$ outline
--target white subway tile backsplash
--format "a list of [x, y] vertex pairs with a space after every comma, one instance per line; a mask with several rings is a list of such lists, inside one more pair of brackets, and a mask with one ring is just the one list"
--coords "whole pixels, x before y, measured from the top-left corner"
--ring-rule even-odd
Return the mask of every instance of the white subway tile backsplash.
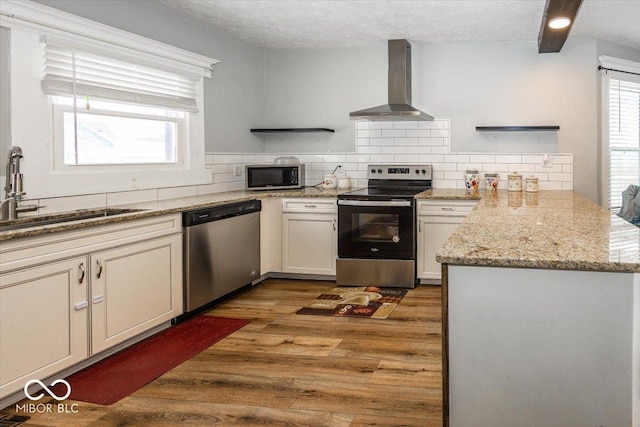
[[196, 196], [197, 194], [197, 186], [184, 186], [182, 187], [162, 188], [158, 189], [158, 200], [163, 200], [183, 197]]
[[436, 120], [432, 121], [423, 121], [419, 122], [419, 124], [418, 128], [421, 129], [445, 129], [444, 125], [445, 121], [441, 120]]
[[444, 155], [442, 154], [421, 154], [419, 157], [419, 162], [422, 163], [432, 163], [436, 162], [439, 163], [443, 163], [444, 161]]
[[401, 138], [406, 136], [406, 131], [404, 130], [382, 130], [381, 133], [381, 137], [392, 138]]
[[359, 129], [369, 129], [369, 125], [370, 123], [371, 122], [362, 120], [356, 122], [356, 128]]
[[406, 136], [408, 137], [423, 138], [430, 138], [431, 134], [430, 130], [422, 129], [420, 130], [407, 130], [406, 132]]
[[394, 161], [394, 157], [393, 154], [373, 154], [371, 155], [370, 156], [370, 163], [374, 164], [378, 164], [389, 163]]
[[449, 131], [446, 129], [432, 129], [431, 132], [431, 137], [449, 137]]
[[418, 129], [418, 122], [412, 121], [395, 121], [397, 122], [392, 122], [394, 127], [394, 129]]
[[449, 147], [447, 146], [434, 146], [432, 147], [431, 148], [431, 152], [434, 153], [439, 153], [444, 154], [449, 153]]
[[498, 163], [522, 163], [522, 155], [508, 154], [510, 155], [496, 155], [496, 159], [495, 162]]
[[535, 170], [535, 165], [533, 164], [518, 163], [516, 164], [510, 164], [509, 167], [509, 172], [518, 172], [522, 173], [529, 172], [534, 172]]
[[322, 161], [326, 163], [329, 162], [336, 162], [338, 163], [345, 162], [346, 158], [344, 154], [326, 154], [322, 156]]
[[382, 147], [380, 146], [359, 146], [357, 149], [359, 153], [370, 154], [381, 153], [382, 151]]
[[406, 147], [398, 146], [382, 146], [381, 149], [381, 153], [406, 153]]
[[[107, 194], [94, 194], [92, 195], [71, 196], [41, 199], [34, 201], [27, 201], [26, 204], [37, 204], [45, 207], [39, 209], [38, 212], [34, 212], [34, 214], [40, 214], [70, 211], [82, 209], [88, 209], [103, 208], [107, 206]], [[21, 216], [25, 216], [24, 214], [20, 214]]]
[[396, 145], [400, 145], [409, 146], [418, 145], [418, 138], [412, 138], [407, 137], [403, 138], [394, 138], [393, 140], [393, 144]]
[[469, 161], [472, 162], [477, 163], [495, 163], [495, 155], [489, 154], [488, 155], [482, 154], [473, 154], [469, 155]]
[[423, 138], [419, 138], [419, 144], [423, 146], [444, 146], [445, 144], [445, 138], [429, 137], [421, 137]]
[[107, 196], [107, 206], [111, 206], [123, 204], [134, 203], [138, 203], [152, 201], [156, 201], [158, 198], [158, 189], [149, 189], [147, 190], [142, 190], [122, 192], [108, 193]]
[[379, 129], [377, 130], [386, 129], [394, 129], [394, 122], [386, 122], [381, 121], [377, 122], [370, 122], [369, 127], [369, 129]]
[[370, 143], [370, 139], [368, 138], [357, 138], [357, 144], [358, 146], [362, 146], [369, 145]]
[[467, 163], [470, 162], [470, 156], [468, 155], [454, 154], [448, 154], [444, 156], [445, 162], [452, 162], [459, 163], [463, 162]]
[[394, 157], [394, 162], [399, 163], [418, 163], [419, 161], [419, 155], [413, 154], [395, 154]]
[[357, 133], [359, 138], [378, 138], [382, 136], [381, 132], [383, 131], [379, 130], [363, 129], [365, 130], [358, 130]]

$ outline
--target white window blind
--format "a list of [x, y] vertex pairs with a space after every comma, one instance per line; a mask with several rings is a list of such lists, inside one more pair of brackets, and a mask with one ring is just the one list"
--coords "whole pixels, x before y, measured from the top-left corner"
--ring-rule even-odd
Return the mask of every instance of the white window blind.
[[197, 87], [201, 77], [185, 73], [172, 72], [124, 60], [68, 45], [47, 41], [44, 51], [44, 76], [41, 82], [42, 91], [47, 95], [93, 97], [100, 99], [145, 105], [189, 112], [198, 112], [196, 97]]
[[622, 192], [631, 184], [640, 185], [640, 83], [622, 80], [612, 77], [609, 86], [609, 208], [618, 209], [622, 204]]

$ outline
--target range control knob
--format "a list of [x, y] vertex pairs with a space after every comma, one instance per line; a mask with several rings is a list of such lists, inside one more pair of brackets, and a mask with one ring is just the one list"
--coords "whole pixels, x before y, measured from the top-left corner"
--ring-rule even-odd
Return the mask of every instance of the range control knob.
[[415, 171], [416, 174], [419, 174], [420, 172], [417, 168]]
[[424, 169], [421, 170], [422, 174], [426, 174], [426, 170]]
[[378, 173], [382, 173], [383, 172], [382, 169], [378, 169], [377, 171]]
[[376, 173], [376, 169], [371, 169], [371, 173], [373, 174]]

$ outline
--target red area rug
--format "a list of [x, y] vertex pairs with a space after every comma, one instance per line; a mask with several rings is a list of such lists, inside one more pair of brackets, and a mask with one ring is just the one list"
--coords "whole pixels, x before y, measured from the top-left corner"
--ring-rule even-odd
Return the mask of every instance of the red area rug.
[[[80, 401], [105, 405], [110, 405], [125, 397], [227, 336], [249, 323], [249, 320], [217, 317], [201, 315], [187, 320], [144, 340], [66, 378], [71, 386], [70, 400]], [[63, 395], [67, 390], [61, 390]]]

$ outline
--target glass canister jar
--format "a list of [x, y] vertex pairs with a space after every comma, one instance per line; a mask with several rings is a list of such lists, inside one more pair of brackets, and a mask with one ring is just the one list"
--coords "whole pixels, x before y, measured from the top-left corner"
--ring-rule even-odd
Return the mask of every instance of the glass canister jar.
[[497, 191], [498, 189], [499, 181], [499, 177], [498, 173], [494, 172], [488, 172], [484, 174], [485, 184], [485, 190], [492, 191]]
[[464, 174], [465, 186], [467, 190], [473, 191], [477, 191], [479, 187], [479, 175], [477, 169], [467, 169]]
[[533, 176], [528, 176], [530, 177], [525, 178], [525, 192], [538, 192], [538, 187], [539, 189], [538, 182], [538, 178]]
[[522, 176], [521, 174], [517, 172], [512, 172], [514, 173], [508, 174], [508, 191], [522, 191], [523, 188], [522, 183]]

